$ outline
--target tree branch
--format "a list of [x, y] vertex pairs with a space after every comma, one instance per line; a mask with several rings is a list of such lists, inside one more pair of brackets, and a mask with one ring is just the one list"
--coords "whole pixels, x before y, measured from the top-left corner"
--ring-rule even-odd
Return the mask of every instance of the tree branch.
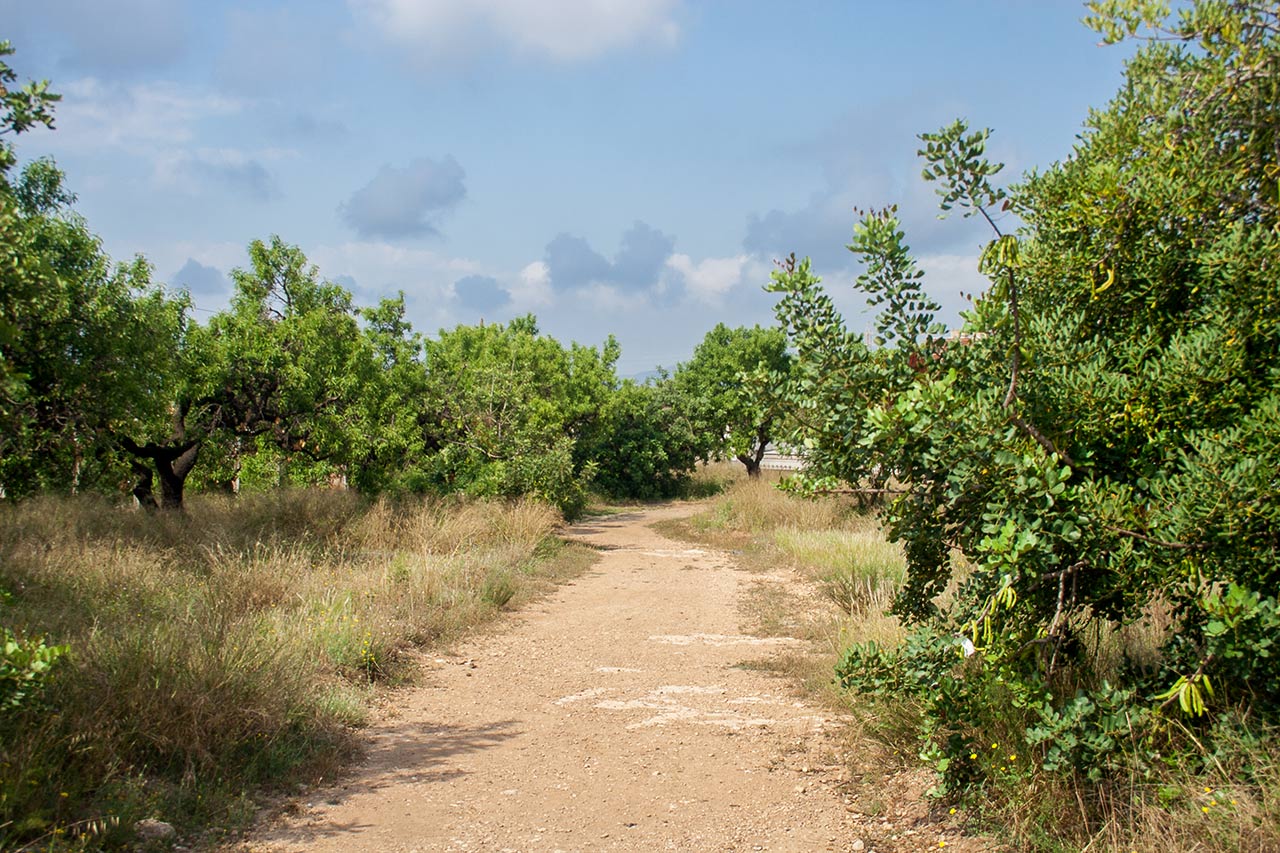
[[1185, 543], [1162, 540], [1134, 531], [1103, 523], [1102, 528], [1122, 536], [1162, 547], [1178, 550], [1188, 550], [1193, 551], [1204, 550], [1210, 547], [1205, 543]]

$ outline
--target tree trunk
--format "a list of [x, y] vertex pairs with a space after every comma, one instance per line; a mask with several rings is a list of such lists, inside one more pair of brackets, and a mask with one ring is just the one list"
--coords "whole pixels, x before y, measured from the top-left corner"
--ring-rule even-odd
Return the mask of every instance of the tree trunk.
[[743, 463], [746, 468], [749, 478], [754, 479], [761, 477], [761, 464], [769, 442], [769, 432], [770, 422], [766, 421], [756, 427], [756, 435], [752, 452], [737, 455], [738, 460]]
[[131, 467], [139, 479], [131, 491], [141, 508], [154, 511], [158, 506], [153, 493], [153, 475], [151, 467], [136, 459], [131, 461]]
[[[141, 446], [126, 436], [119, 439], [125, 450], [135, 457], [132, 466], [139, 479], [133, 490], [134, 495], [143, 507], [171, 510], [182, 510], [185, 480], [195, 465], [199, 455], [199, 441], [188, 441], [176, 446], [152, 444]], [[160, 501], [156, 501], [153, 491], [153, 477], [152, 464], [160, 482]]]
[[182, 510], [185, 481], [198, 459], [199, 445], [193, 445], [174, 458], [157, 457], [155, 461], [161, 484], [161, 496], [160, 507], [163, 509]]

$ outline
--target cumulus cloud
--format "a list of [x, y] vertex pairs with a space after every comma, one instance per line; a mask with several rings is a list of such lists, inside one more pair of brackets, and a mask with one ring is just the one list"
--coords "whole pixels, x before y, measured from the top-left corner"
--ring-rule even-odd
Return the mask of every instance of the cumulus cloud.
[[828, 274], [853, 269], [858, 261], [845, 247], [851, 240], [858, 209], [874, 209], [897, 204], [908, 242], [917, 254], [950, 254], [970, 250], [988, 236], [974, 220], [963, 221], [958, 215], [940, 222], [935, 185], [921, 181], [921, 161], [916, 152], [921, 144], [916, 134], [941, 126], [962, 108], [957, 105], [933, 102], [926, 98], [905, 109], [901, 101], [891, 101], [840, 117], [811, 137], [778, 154], [821, 166], [821, 179], [804, 205], [790, 209], [773, 209], [749, 215], [742, 247], [749, 253], [767, 260], [791, 253], [812, 258], [817, 271]]
[[230, 289], [229, 282], [222, 272], [215, 267], [202, 264], [189, 256], [184, 264], [169, 280], [174, 286], [184, 288], [190, 293], [193, 300], [199, 307], [205, 307], [204, 303], [211, 301], [220, 302], [226, 298]]
[[439, 216], [454, 208], [466, 195], [464, 170], [450, 154], [438, 161], [427, 158], [415, 159], [402, 169], [384, 164], [370, 182], [353, 194], [339, 209], [342, 218], [362, 237], [392, 240], [418, 236], [430, 236], [439, 234], [436, 222]]
[[475, 0], [347, 0], [356, 19], [367, 21], [387, 40], [409, 50], [419, 63], [430, 63], [500, 50], [562, 62], [589, 60], [615, 50], [646, 42], [667, 46], [678, 42], [680, 0]]
[[845, 247], [851, 240], [854, 204], [849, 193], [832, 189], [828, 189], [813, 195], [805, 206], [791, 211], [772, 209], [762, 214], [753, 213], [749, 215], [742, 247], [749, 253], [761, 259], [780, 259], [793, 252], [800, 257], [810, 257], [820, 270], [831, 271], [846, 268], [853, 264], [853, 258]]
[[684, 292], [697, 301], [713, 305], [722, 303], [726, 294], [745, 282], [749, 272], [758, 274], [761, 264], [752, 262], [751, 258], [745, 254], [720, 258], [707, 258], [696, 262], [689, 255], [677, 253], [670, 256], [666, 262], [667, 268], [676, 274]]
[[[952, 325], [964, 304], [958, 292], [980, 291], [984, 287], [971, 266], [980, 246], [992, 236], [984, 223], [956, 215], [940, 221], [936, 185], [921, 180], [917, 132], [941, 126], [960, 109], [953, 104], [917, 103], [910, 112], [897, 103], [884, 103], [881, 107], [842, 117], [811, 138], [782, 153], [821, 165], [821, 179], [805, 204], [788, 209], [774, 209], [749, 215], [742, 248], [754, 258], [767, 262], [793, 252], [813, 259], [815, 271], [826, 279], [829, 291], [847, 317], [870, 319], [864, 296], [848, 286], [860, 271], [858, 258], [847, 250], [858, 215], [855, 209], [874, 209], [896, 204], [907, 243], [926, 273], [924, 288], [944, 307], [939, 318]], [[991, 149], [992, 159], [1013, 161], [1013, 152], [1000, 149], [998, 139]]]
[[657, 279], [667, 259], [671, 255], [675, 242], [674, 238], [642, 222], [636, 222], [622, 237], [620, 249], [615, 258], [611, 272], [611, 279], [623, 285], [646, 287]]
[[610, 278], [612, 264], [592, 248], [585, 239], [567, 234], [562, 232], [549, 242], [545, 251], [545, 265], [552, 285], [560, 289], [574, 289]]
[[575, 290], [595, 285], [607, 286], [626, 291], [648, 290], [658, 284], [665, 263], [675, 245], [675, 238], [637, 220], [622, 236], [619, 250], [611, 262], [598, 252], [583, 238], [561, 233], [548, 243], [543, 260], [551, 286], [559, 290]]
[[307, 249], [308, 256], [329, 280], [346, 282], [359, 304], [374, 304], [383, 297], [404, 290], [410, 316], [416, 328], [429, 329], [453, 324], [458, 319], [451, 314], [455, 283], [459, 278], [484, 272], [478, 264], [468, 259], [449, 256], [429, 249], [411, 248], [382, 241], [353, 241], [339, 244], [326, 244]]
[[457, 298], [464, 307], [475, 312], [491, 312], [509, 305], [512, 301], [510, 292], [501, 285], [495, 277], [484, 275], [470, 275], [455, 282], [454, 291]]
[[535, 261], [528, 264], [521, 269], [516, 282], [512, 284], [510, 291], [514, 308], [518, 311], [528, 311], [550, 304], [553, 300], [549, 268], [544, 261]]
[[168, 0], [114, 0], [108, 3], [97, 0], [44, 0], [38, 3], [27, 0], [0, 0], [0, 19], [5, 22], [6, 34], [26, 53], [28, 43], [36, 45], [62, 68], [111, 76], [167, 66], [181, 58], [188, 49], [190, 26], [186, 5]]

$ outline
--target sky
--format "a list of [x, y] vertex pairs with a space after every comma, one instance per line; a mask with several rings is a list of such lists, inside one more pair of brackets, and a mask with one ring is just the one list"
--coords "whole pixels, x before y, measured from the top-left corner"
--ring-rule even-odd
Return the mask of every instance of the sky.
[[147, 257], [159, 282], [189, 291], [200, 319], [227, 304], [232, 270], [247, 265], [246, 245], [274, 235], [299, 246], [324, 277], [347, 287], [362, 306], [403, 290], [413, 326], [423, 332], [535, 313], [542, 330], [562, 340], [597, 345], [612, 333], [622, 345], [619, 374], [634, 375], [683, 362], [715, 323], [772, 325], [774, 297], [762, 290], [779, 257], [808, 255], [854, 330], [870, 327], [848, 243], [859, 210], [898, 204], [905, 232], [947, 325], [958, 326], [965, 294], [984, 289], [975, 261], [990, 232], [974, 219], [939, 219], [934, 187], [921, 181], [917, 136], [959, 118], [994, 131], [988, 148], [1009, 179], [1069, 156], [1090, 107], [1103, 107], [1120, 85], [1128, 46], [1100, 47], [1075, 0], [811, 0], [788, 4], [750, 0], [69, 0], [0, 0], [0, 38], [13, 42], [11, 64], [23, 78], [47, 79], [61, 96], [54, 131], [34, 130], [15, 140], [21, 160], [51, 155], [65, 173], [80, 212], [114, 258]]

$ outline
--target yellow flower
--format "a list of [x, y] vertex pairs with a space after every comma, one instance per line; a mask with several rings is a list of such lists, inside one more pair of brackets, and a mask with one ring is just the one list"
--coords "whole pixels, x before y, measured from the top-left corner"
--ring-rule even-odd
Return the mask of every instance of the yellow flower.
[[953, 815], [956, 814], [957, 808], [953, 807], [949, 809], [949, 814]]
[[977, 754], [975, 753], [971, 753], [969, 757], [971, 759], [975, 759], [977, 758]]

